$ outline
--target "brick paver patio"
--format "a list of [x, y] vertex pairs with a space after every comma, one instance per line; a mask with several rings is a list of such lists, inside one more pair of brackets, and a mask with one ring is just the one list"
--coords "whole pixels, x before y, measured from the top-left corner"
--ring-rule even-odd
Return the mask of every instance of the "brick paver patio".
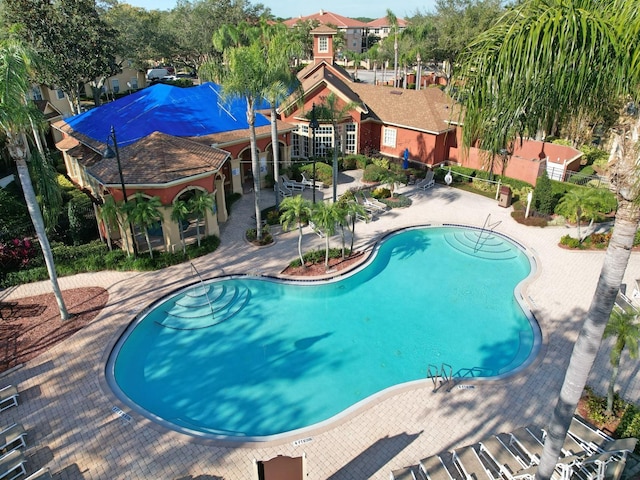
[[[604, 253], [567, 251], [558, 247], [558, 238], [572, 230], [563, 227], [527, 228], [510, 219], [510, 209], [500, 208], [495, 201], [438, 185], [424, 192], [411, 186], [399, 190], [413, 199], [411, 208], [392, 210], [366, 225], [360, 221], [356, 229], [356, 249], [368, 249], [385, 232], [405, 226], [433, 223], [460, 223], [481, 226], [490, 213], [492, 222], [501, 222], [496, 229], [525, 245], [535, 253], [538, 264], [537, 274], [523, 292], [543, 330], [544, 346], [538, 361], [523, 373], [502, 381], [472, 383], [474, 387], [433, 393], [431, 382], [381, 398], [342, 421], [310, 435], [310, 441], [294, 446], [291, 438], [278, 445], [250, 445], [231, 447], [197, 440], [159, 427], [124, 406], [110, 392], [104, 381], [105, 360], [116, 338], [137, 313], [161, 295], [193, 281], [189, 265], [181, 265], [158, 272], [144, 273], [105, 272], [61, 278], [62, 289], [93, 285], [106, 287], [111, 295], [107, 306], [92, 324], [52, 350], [2, 377], [0, 385], [14, 383], [20, 390], [20, 406], [1, 412], [3, 426], [18, 420], [28, 429], [28, 472], [48, 465], [55, 479], [113, 479], [248, 480], [256, 478], [254, 460], [266, 460], [278, 455], [307, 456], [308, 480], [388, 479], [390, 470], [413, 464], [426, 456], [476, 441], [485, 435], [512, 430], [527, 423], [545, 424], [553, 407], [575, 339], [595, 289]], [[243, 233], [252, 223], [253, 196], [247, 195], [233, 207], [230, 221], [222, 227], [220, 249], [194, 263], [204, 278], [233, 273], [278, 274], [296, 254], [297, 232], [277, 233], [275, 246], [256, 248], [243, 241]], [[618, 384], [625, 398], [640, 401], [637, 368], [625, 356]], [[0, 299], [17, 298], [49, 291], [48, 281], [0, 292]], [[608, 349], [603, 348], [589, 382], [602, 388], [608, 380]], [[640, 276], [640, 255], [633, 253], [624, 279], [629, 286]], [[303, 248], [322, 247], [323, 240], [306, 228]], [[351, 175], [342, 175], [341, 189], [356, 186], [359, 180]], [[132, 418], [128, 422], [112, 410], [119, 407]], [[273, 204], [273, 197], [264, 191], [264, 205]], [[425, 297], [438, 294], [437, 289], [425, 289]], [[329, 195], [329, 189], [320, 192], [319, 197]]]

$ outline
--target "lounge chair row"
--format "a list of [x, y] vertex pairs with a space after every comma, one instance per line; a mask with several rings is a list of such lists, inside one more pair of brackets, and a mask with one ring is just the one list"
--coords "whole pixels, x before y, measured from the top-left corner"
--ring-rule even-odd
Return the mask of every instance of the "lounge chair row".
[[[501, 434], [484, 439], [477, 444], [456, 449], [449, 454], [439, 454], [421, 460], [417, 466], [392, 471], [391, 479], [428, 480], [452, 480], [462, 478], [466, 480], [533, 480], [543, 451], [543, 444], [546, 432], [537, 426], [526, 426], [508, 434]], [[637, 442], [635, 438], [615, 440], [575, 416], [562, 449], [563, 457], [558, 461], [554, 477], [561, 480], [602, 480], [606, 477], [617, 479], [623, 470], [627, 454], [633, 451]]]
[[[0, 451], [2, 454], [0, 457], [0, 480], [13, 480], [28, 475], [25, 467], [27, 460], [22, 448], [26, 448], [26, 440], [27, 432], [20, 423], [14, 423], [0, 430]], [[15, 386], [10, 385], [0, 389], [0, 412], [13, 406], [17, 406], [19, 393]], [[52, 478], [47, 468], [43, 468], [23, 479], [26, 480], [51, 480]]]

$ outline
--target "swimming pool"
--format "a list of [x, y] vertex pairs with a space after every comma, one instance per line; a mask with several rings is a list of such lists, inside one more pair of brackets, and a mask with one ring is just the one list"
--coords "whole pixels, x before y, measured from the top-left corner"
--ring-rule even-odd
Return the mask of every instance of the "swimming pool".
[[246, 441], [272, 440], [288, 433], [300, 434], [311, 428], [334, 420], [374, 397], [409, 382], [424, 382], [428, 366], [452, 365], [455, 376], [493, 378], [509, 375], [533, 361], [540, 343], [540, 330], [532, 316], [519, 306], [517, 287], [533, 270], [534, 262], [524, 249], [502, 235], [460, 226], [410, 228], [387, 236], [377, 246], [369, 261], [352, 273], [327, 282], [290, 282], [260, 277], [236, 276], [191, 285], [158, 302], [133, 322], [118, 341], [107, 362], [107, 378], [112, 388], [125, 403], [148, 417], [174, 429], [197, 436]]

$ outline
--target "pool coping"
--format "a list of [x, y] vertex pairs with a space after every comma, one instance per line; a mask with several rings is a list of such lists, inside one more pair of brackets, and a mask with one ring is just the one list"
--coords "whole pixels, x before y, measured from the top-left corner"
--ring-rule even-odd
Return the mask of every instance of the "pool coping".
[[[113, 367], [112, 352], [128, 330], [136, 327], [149, 310], [169, 297], [200, 282], [196, 280], [166, 292], [159, 298], [148, 304], [127, 323], [119, 327], [104, 348], [100, 360], [97, 384], [110, 402], [114, 402], [113, 412], [125, 418], [132, 418], [141, 425], [180, 441], [227, 448], [252, 448], [280, 446], [288, 443], [297, 446], [313, 440], [313, 436], [333, 429], [389, 398], [405, 392], [423, 388], [434, 392], [439, 390], [442, 386], [436, 388], [433, 379], [429, 377], [393, 385], [365, 398], [327, 419], [309, 426], [272, 435], [256, 437], [234, 437], [209, 434], [195, 431], [173, 424], [139, 407], [135, 402], [123, 400], [115, 390], [126, 396], [117, 386], [112, 386], [107, 370]], [[530, 355], [522, 365], [512, 371], [492, 377], [454, 377], [445, 392], [449, 392], [455, 388], [471, 388], [481, 384], [498, 384], [517, 379], [542, 361], [546, 353], [547, 339], [526, 295], [527, 287], [540, 276], [539, 259], [535, 252], [516, 239], [499, 232], [491, 232], [517, 245], [530, 261], [531, 273], [514, 287], [514, 296], [532, 326], [534, 333], [534, 344], [531, 351], [536, 351], [535, 355]], [[313, 277], [295, 277], [283, 275], [253, 274], [231, 274], [212, 277], [206, 280], [221, 280], [235, 278], [271, 279], [285, 283], [308, 284], [336, 282], [365, 268], [375, 258], [374, 254], [386, 238], [402, 231], [425, 228], [456, 227], [474, 230], [488, 230], [483, 228], [457, 223], [432, 222], [425, 224], [407, 226], [390, 230], [379, 236], [371, 247], [365, 250], [362, 260], [349, 268], [332, 274]]]

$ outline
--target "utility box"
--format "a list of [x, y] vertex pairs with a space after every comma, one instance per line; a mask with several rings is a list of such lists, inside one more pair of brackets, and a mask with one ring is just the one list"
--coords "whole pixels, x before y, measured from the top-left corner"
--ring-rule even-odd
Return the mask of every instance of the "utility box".
[[500, 186], [499, 199], [499, 206], [504, 207], [506, 208], [511, 206], [512, 200], [512, 194], [511, 190], [509, 186], [502, 186], [501, 188]]

